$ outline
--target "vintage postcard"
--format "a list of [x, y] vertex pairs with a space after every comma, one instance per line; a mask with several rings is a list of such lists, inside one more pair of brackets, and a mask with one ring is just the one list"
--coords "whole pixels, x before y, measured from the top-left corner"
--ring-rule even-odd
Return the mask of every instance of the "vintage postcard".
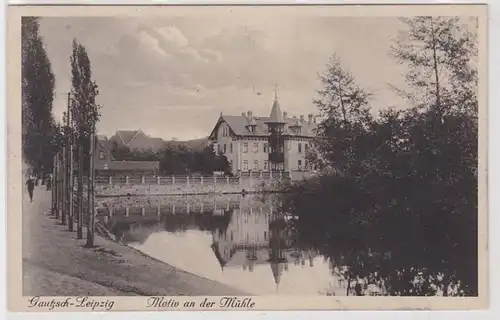
[[482, 5], [407, 5], [173, 6], [16, 6], [8, 7], [8, 298], [11, 311], [316, 310], [357, 309], [477, 309], [488, 307], [487, 181], [487, 7]]

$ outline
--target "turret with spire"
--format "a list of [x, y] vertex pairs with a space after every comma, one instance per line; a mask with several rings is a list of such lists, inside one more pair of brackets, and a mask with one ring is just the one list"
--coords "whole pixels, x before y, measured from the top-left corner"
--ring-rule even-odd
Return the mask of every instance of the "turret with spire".
[[265, 123], [268, 127], [268, 130], [270, 134], [268, 139], [270, 150], [269, 156], [270, 170], [284, 170], [284, 139], [283, 135], [286, 122], [283, 117], [278, 99], [277, 89], [277, 85], [275, 83], [275, 91], [274, 100], [269, 118]]

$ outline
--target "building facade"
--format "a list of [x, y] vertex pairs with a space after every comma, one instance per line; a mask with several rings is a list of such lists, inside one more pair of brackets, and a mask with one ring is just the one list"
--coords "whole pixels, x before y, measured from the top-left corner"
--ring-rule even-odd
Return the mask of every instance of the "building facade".
[[287, 113], [282, 111], [276, 94], [269, 117], [253, 116], [252, 112], [243, 113], [239, 116], [221, 114], [209, 137], [210, 142], [214, 145], [215, 151], [226, 156], [231, 166], [233, 174], [248, 171], [310, 171], [315, 169], [306, 162], [306, 154], [314, 137], [317, 126], [313, 115], [309, 115], [307, 121], [304, 116], [296, 117], [288, 117]]

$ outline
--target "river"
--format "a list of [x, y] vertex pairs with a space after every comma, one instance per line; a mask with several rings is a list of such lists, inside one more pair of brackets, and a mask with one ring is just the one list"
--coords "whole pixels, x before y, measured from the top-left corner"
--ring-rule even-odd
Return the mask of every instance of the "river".
[[286, 227], [289, 218], [281, 212], [279, 199], [275, 196], [254, 195], [250, 196], [232, 195], [218, 196], [191, 196], [111, 198], [99, 198], [98, 220], [122, 242], [166, 263], [202, 277], [217, 281], [252, 294], [261, 295], [287, 294], [308, 295], [346, 295], [346, 283], [334, 274], [333, 261], [314, 250], [293, 241], [293, 234]]

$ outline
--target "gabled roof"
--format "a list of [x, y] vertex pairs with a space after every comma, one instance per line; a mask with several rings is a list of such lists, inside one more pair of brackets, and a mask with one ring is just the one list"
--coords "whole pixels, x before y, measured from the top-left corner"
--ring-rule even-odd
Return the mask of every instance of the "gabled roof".
[[120, 138], [122, 143], [126, 145], [141, 131], [139, 130], [135, 130], [131, 131], [127, 130], [121, 130], [116, 132], [116, 135]]
[[[211, 136], [215, 134], [220, 124], [224, 122], [228, 124], [233, 134], [237, 136], [260, 136], [265, 137], [269, 135], [267, 123], [269, 122], [269, 117], [254, 117], [250, 119], [246, 116], [242, 115], [238, 116], [230, 115], [222, 115], [213, 130]], [[285, 135], [296, 136], [315, 137], [315, 129], [317, 128], [317, 124], [313, 122], [310, 123], [306, 120], [301, 122], [300, 120], [288, 117], [284, 119], [282, 116], [282, 120], [285, 125], [284, 133]], [[299, 124], [303, 129], [300, 133], [291, 132], [293, 131], [288, 129], [295, 124]], [[255, 123], [255, 128], [254, 132], [249, 130], [249, 126], [252, 122], [252, 119]]]
[[154, 150], [158, 150], [164, 148], [165, 148], [165, 142], [160, 138], [156, 138], [152, 137], [148, 139], [151, 141], [151, 145]]
[[[225, 122], [230, 128], [231, 134], [238, 136], [251, 136], [266, 137], [270, 135], [268, 125], [274, 123], [284, 124], [284, 134], [289, 136], [306, 137], [315, 137], [317, 125], [314, 121], [298, 119], [294, 117], [290, 118], [283, 114], [281, 110], [277, 95], [275, 93], [275, 97], [269, 117], [254, 117], [250, 112], [246, 114], [244, 113], [238, 116], [228, 115], [221, 114], [209, 137], [214, 139], [220, 125]], [[289, 130], [289, 128], [294, 126], [300, 126], [302, 130], [298, 131]]]
[[114, 159], [113, 155], [112, 155], [111, 151], [113, 148], [113, 142], [109, 140], [101, 140], [98, 136], [97, 142], [100, 146], [101, 145], [104, 150]]

